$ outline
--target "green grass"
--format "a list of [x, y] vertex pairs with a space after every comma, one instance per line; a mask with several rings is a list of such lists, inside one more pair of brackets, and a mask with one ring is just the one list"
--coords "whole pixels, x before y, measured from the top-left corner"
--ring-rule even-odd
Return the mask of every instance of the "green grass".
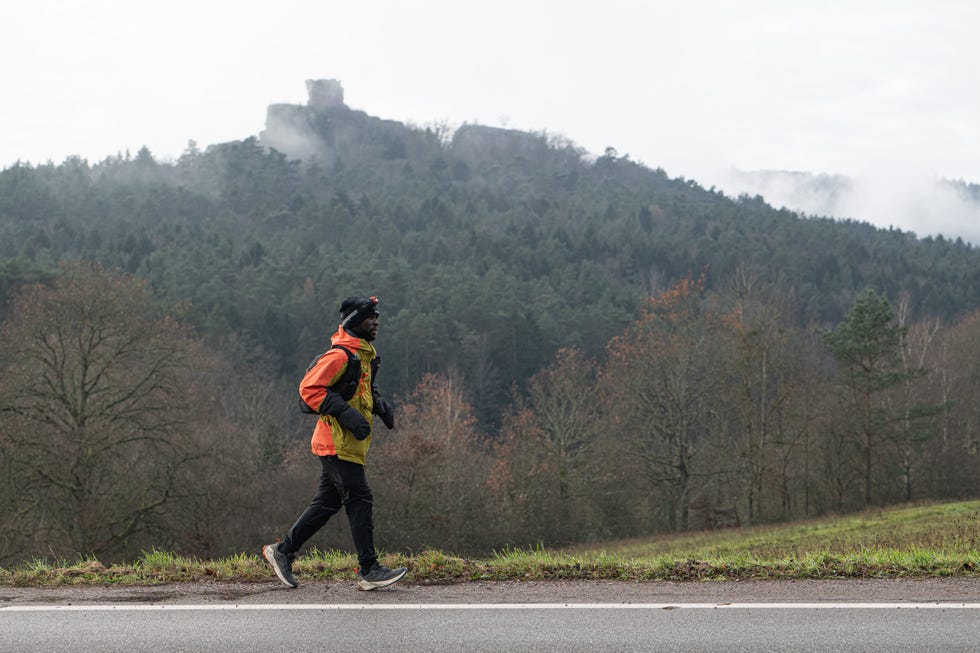
[[[553, 550], [540, 548], [504, 550], [484, 559], [467, 559], [431, 549], [413, 555], [387, 554], [382, 559], [389, 566], [408, 566], [412, 583], [448, 583], [475, 580], [539, 580], [554, 579], [661, 580], [865, 578], [980, 576], [980, 500], [876, 510], [853, 515], [781, 525], [675, 535]], [[190, 559], [171, 552], [151, 550], [129, 564], [106, 566], [93, 557], [57, 562], [34, 560], [8, 570], [0, 567], [0, 585], [34, 586], [115, 584], [134, 585], [207, 581], [252, 582], [275, 580], [270, 567], [257, 555], [240, 554], [219, 560]], [[297, 559], [293, 569], [302, 580], [353, 579], [357, 558], [346, 552], [311, 550]]]

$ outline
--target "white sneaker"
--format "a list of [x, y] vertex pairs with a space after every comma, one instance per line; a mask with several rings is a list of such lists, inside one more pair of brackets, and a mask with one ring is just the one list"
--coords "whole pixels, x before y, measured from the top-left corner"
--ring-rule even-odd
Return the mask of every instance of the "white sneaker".
[[292, 573], [292, 564], [296, 554], [289, 555], [283, 554], [279, 549], [279, 543], [274, 543], [263, 547], [263, 555], [273, 568], [278, 578], [287, 586], [291, 588], [295, 588], [299, 585]]
[[407, 572], [407, 568], [400, 567], [393, 570], [376, 562], [366, 574], [361, 570], [357, 573], [358, 578], [357, 583], [359, 588], [363, 590], [372, 590], [389, 586], [401, 579]]

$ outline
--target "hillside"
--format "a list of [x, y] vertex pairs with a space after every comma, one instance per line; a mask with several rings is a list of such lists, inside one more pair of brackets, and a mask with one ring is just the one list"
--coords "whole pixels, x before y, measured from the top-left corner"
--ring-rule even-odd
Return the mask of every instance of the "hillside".
[[[980, 252], [965, 243], [773, 209], [757, 196], [734, 199], [608, 151], [595, 158], [565, 139], [467, 124], [455, 131], [407, 126], [348, 108], [337, 82], [313, 82], [306, 106], [272, 105], [260, 136], [199, 149], [192, 142], [177, 162], [158, 162], [147, 149], [92, 164], [78, 159], [41, 166], [15, 165], [0, 172], [0, 517], [0, 564], [45, 555], [93, 554], [117, 560], [159, 547], [214, 558], [266, 544], [308, 495], [310, 421], [296, 410], [296, 380], [336, 327], [338, 304], [349, 293], [381, 296], [380, 388], [397, 406], [396, 428], [372, 431], [372, 487], [389, 549], [435, 548], [476, 555], [507, 548], [568, 545], [805, 518], [903, 502], [975, 498], [980, 490]], [[316, 547], [343, 547], [346, 532], [326, 528]]]
[[148, 150], [95, 163], [71, 158], [58, 165], [16, 165], [0, 172], [0, 292], [21, 280], [49, 275], [60, 259], [84, 258], [142, 275], [170, 301], [190, 302], [190, 319], [212, 337], [240, 332], [272, 355], [282, 373], [293, 374], [321, 344], [340, 299], [351, 292], [373, 292], [384, 298], [385, 340], [403, 344], [389, 353], [392, 389], [404, 393], [423, 371], [459, 370], [473, 387], [483, 417], [492, 416], [511, 384], [527, 378], [561, 347], [576, 346], [595, 354], [636, 315], [641, 299], [706, 268], [709, 288], [723, 286], [738, 269], [793, 290], [800, 324], [835, 324], [864, 287], [874, 287], [893, 299], [906, 292], [917, 314], [956, 317], [980, 305], [980, 253], [966, 244], [874, 228], [858, 222], [803, 217], [767, 206], [759, 197], [733, 200], [608, 151], [596, 159], [564, 139], [468, 124], [451, 134], [382, 120], [346, 107], [339, 83], [311, 82], [307, 106], [272, 105], [260, 136], [198, 150], [192, 143], [176, 163], [157, 162]]
[[[772, 526], [607, 543], [570, 550], [507, 550], [485, 559], [467, 559], [433, 549], [410, 554], [388, 553], [391, 563], [410, 568], [408, 583], [463, 583], [470, 581], [596, 580], [616, 581], [671, 580], [717, 580], [887, 578], [977, 578], [980, 573], [980, 543], [977, 535], [980, 501], [901, 507]], [[82, 586], [99, 585], [134, 586], [167, 583], [199, 583], [210, 580], [247, 582], [276, 580], [270, 568], [256, 555], [241, 554], [224, 560], [195, 560], [160, 551], [146, 552], [136, 561], [106, 566], [93, 558], [49, 564], [39, 561], [8, 569], [0, 568], [0, 586]], [[352, 579], [357, 557], [338, 551], [315, 551], [296, 560], [304, 583]]]

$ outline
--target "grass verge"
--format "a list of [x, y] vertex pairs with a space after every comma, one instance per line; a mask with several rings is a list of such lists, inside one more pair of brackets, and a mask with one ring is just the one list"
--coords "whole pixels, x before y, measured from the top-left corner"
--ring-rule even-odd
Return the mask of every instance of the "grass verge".
[[[387, 554], [383, 561], [390, 566], [407, 566], [416, 583], [446, 583], [479, 580], [538, 580], [557, 579], [645, 581], [650, 580], [726, 580], [830, 578], [875, 578], [980, 576], [980, 501], [875, 510], [855, 515], [783, 525], [659, 537], [560, 550], [532, 549], [508, 549], [484, 559], [468, 559], [429, 549], [413, 555]], [[93, 557], [53, 562], [36, 560], [0, 571], [0, 585], [33, 586], [86, 585], [137, 585], [208, 581], [261, 582], [275, 580], [272, 570], [258, 555], [240, 554], [217, 560], [190, 559], [171, 552], [151, 550], [129, 564], [105, 565]], [[353, 579], [357, 558], [346, 552], [312, 550], [297, 559], [293, 570], [305, 580]]]

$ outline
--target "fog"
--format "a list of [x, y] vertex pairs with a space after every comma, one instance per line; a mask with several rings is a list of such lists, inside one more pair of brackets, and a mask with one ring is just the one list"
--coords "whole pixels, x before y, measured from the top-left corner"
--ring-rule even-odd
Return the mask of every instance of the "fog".
[[[752, 196], [760, 195], [771, 205], [811, 216], [821, 216], [862, 221], [884, 228], [892, 227], [923, 237], [940, 235], [953, 239], [960, 238], [975, 245], [980, 245], [980, 202], [968, 192], [968, 184], [961, 181], [932, 177], [912, 171], [882, 169], [880, 173], [853, 177], [838, 175], [783, 171], [744, 171], [731, 168], [708, 175], [701, 183], [709, 182], [730, 197], [746, 194]], [[973, 185], [974, 195], [979, 195], [980, 187]]]
[[[820, 3], [790, 3], [773, 0], [692, 0], [680, 4], [614, 0], [600, 3], [432, 0], [426, 3], [281, 0], [277, 3], [173, 0], [166, 7], [112, 0], [67, 3], [56, 0], [5, 0], [0, 36], [5, 94], [0, 110], [0, 166], [20, 161], [59, 161], [72, 154], [94, 161], [146, 145], [158, 160], [176, 159], [191, 138], [204, 147], [257, 134], [268, 105], [302, 102], [304, 79], [339, 78], [348, 92], [348, 105], [374, 116], [411, 124], [474, 123], [562, 135], [598, 155], [609, 146], [647, 165], [733, 193], [761, 193], [772, 203], [811, 213], [859, 219], [927, 235], [941, 233], [978, 241], [976, 207], [936, 179], [980, 181], [980, 91], [975, 68], [980, 56], [980, 3], [964, 0], [826, 0]], [[848, 188], [828, 197], [796, 176], [748, 180], [732, 171], [793, 170], [848, 176]], [[303, 130], [294, 125], [293, 148], [302, 147]]]

